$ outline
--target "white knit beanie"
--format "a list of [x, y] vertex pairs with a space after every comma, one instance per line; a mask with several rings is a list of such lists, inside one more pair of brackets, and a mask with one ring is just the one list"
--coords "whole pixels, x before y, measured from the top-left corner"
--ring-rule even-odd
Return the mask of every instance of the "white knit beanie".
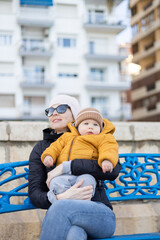
[[68, 95], [57, 95], [54, 97], [53, 98], [50, 103], [49, 106], [50, 107], [55, 104], [67, 104], [70, 108], [74, 118], [75, 119], [77, 115], [80, 110], [80, 106], [78, 100], [74, 97], [72, 97]]

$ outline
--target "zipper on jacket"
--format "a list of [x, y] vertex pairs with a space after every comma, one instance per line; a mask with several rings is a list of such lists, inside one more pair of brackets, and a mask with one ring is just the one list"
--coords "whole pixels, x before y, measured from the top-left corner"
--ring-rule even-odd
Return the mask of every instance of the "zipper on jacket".
[[68, 162], [70, 159], [69, 160], [71, 152], [72, 149], [73, 143], [76, 137], [74, 137], [71, 143], [71, 144], [68, 156]]

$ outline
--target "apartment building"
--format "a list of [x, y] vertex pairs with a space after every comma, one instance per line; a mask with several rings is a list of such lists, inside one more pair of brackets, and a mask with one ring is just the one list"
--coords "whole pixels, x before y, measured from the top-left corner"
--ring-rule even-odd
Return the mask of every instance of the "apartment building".
[[130, 0], [130, 6], [132, 15], [131, 20], [132, 30], [133, 36], [132, 40], [133, 58], [133, 62], [139, 64], [141, 68], [140, 74], [133, 78], [132, 89], [132, 114], [133, 120], [142, 121], [160, 121], [160, 0]]
[[[121, 96], [122, 92], [130, 88], [130, 83], [126, 81], [120, 74], [119, 66], [121, 61], [126, 57], [118, 53], [118, 47], [116, 41], [116, 35], [125, 29], [125, 27], [115, 14], [114, 10], [110, 13], [108, 10], [105, 0], [55, 0], [53, 4], [52, 0], [0, 0], [0, 95], [0, 119], [45, 119], [44, 108], [48, 106], [50, 99], [56, 94], [68, 94], [77, 98], [80, 102], [82, 108], [90, 106], [98, 108], [102, 112], [103, 116], [113, 120], [119, 120], [122, 116], [122, 109]], [[126, 111], [125, 119], [131, 118]]]

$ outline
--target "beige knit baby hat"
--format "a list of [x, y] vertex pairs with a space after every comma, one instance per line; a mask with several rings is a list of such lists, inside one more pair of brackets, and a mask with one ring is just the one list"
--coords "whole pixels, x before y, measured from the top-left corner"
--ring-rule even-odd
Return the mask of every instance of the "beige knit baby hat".
[[92, 119], [96, 121], [100, 126], [101, 130], [102, 128], [103, 122], [103, 118], [101, 114], [97, 109], [93, 108], [86, 108], [84, 109], [78, 113], [78, 114], [75, 120], [75, 127], [79, 127], [77, 126], [83, 121], [87, 119]]

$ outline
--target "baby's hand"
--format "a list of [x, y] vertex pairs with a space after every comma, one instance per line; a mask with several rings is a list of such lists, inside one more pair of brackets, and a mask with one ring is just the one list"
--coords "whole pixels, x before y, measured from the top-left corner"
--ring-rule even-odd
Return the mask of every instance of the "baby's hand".
[[53, 158], [52, 157], [48, 155], [48, 156], [45, 157], [43, 163], [46, 167], [50, 167], [53, 166]]
[[106, 173], [108, 171], [111, 173], [113, 169], [113, 164], [108, 160], [104, 160], [102, 163], [102, 167], [103, 173]]

